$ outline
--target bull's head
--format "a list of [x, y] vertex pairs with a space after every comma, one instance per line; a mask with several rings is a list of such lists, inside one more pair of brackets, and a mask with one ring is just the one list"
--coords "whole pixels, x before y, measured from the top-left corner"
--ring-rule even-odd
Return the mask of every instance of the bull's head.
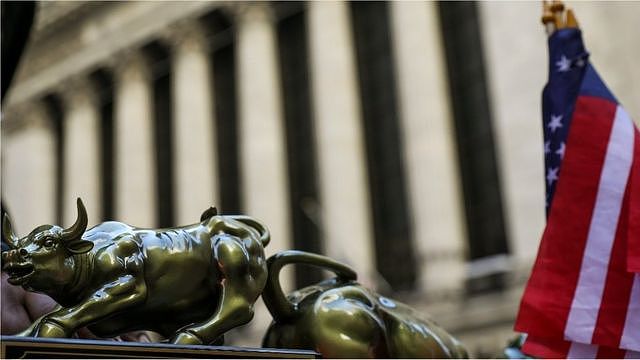
[[36, 228], [27, 237], [19, 238], [14, 234], [8, 216], [4, 214], [2, 227], [3, 235], [10, 249], [2, 253], [3, 270], [9, 274], [8, 282], [14, 285], [20, 285], [27, 289], [46, 293], [58, 289], [72, 281], [74, 274], [73, 255], [85, 253], [93, 249], [93, 243], [82, 239], [82, 235], [87, 227], [87, 213], [80, 198], [77, 199], [78, 216], [76, 222], [67, 230], [55, 225], [43, 225]]

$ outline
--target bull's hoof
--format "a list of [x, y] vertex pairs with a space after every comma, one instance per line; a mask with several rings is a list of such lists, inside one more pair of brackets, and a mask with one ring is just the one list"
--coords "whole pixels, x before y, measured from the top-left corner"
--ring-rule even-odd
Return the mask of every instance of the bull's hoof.
[[175, 334], [171, 341], [172, 344], [191, 345], [203, 345], [204, 343], [194, 334], [187, 331], [183, 331]]
[[58, 324], [50, 321], [43, 320], [35, 330], [33, 336], [37, 337], [58, 338], [68, 338], [71, 334]]

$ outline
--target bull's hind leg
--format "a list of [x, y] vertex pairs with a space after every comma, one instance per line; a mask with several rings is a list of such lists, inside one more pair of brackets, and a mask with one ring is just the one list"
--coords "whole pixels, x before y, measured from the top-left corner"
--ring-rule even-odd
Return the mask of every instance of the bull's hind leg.
[[172, 339], [172, 343], [183, 344], [210, 344], [231, 329], [249, 322], [253, 316], [253, 304], [262, 291], [265, 282], [266, 264], [262, 274], [255, 274], [251, 271], [250, 260], [246, 251], [240, 242], [228, 235], [220, 235], [215, 241], [215, 250], [220, 272], [222, 276], [222, 290], [220, 302], [213, 316], [204, 322], [181, 329]]

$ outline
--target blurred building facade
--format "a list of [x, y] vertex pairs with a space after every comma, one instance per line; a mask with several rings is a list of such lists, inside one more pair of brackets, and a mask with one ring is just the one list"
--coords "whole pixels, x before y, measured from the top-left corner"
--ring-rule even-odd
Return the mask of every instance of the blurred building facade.
[[[540, 3], [454, 2], [45, 2], [39, 4], [35, 28], [2, 114], [2, 201], [20, 235], [43, 223], [71, 224], [75, 218], [75, 197], [83, 198], [92, 225], [111, 218], [142, 227], [163, 227], [194, 223], [204, 209], [215, 204], [222, 214], [245, 213], [262, 219], [274, 235], [266, 253], [292, 248], [323, 253], [354, 266], [365, 284], [425, 311], [462, 340], [476, 356], [491, 355], [506, 344], [544, 223], [544, 183], [539, 95], [546, 78], [546, 38], [539, 23]], [[574, 4], [597, 68], [632, 116], [640, 118], [640, 71], [631, 61], [640, 55], [640, 47], [629, 46], [638, 29], [639, 4]], [[253, 324], [229, 337], [234, 344], [258, 346], [269, 316], [262, 306]], [[307, 268], [288, 274], [290, 286], [302, 286], [324, 275]]]

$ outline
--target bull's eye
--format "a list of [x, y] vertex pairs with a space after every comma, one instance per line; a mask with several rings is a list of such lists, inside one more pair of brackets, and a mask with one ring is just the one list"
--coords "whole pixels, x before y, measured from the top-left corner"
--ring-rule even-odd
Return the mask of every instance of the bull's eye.
[[54, 241], [51, 239], [46, 239], [43, 244], [46, 248], [50, 248], [54, 245]]

